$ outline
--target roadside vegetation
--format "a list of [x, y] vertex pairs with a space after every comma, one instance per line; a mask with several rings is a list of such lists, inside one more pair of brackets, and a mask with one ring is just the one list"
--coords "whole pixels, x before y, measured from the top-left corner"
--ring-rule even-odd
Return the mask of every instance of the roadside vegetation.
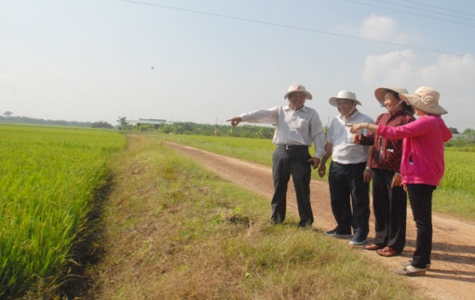
[[[445, 159], [446, 171], [440, 185], [434, 193], [433, 210], [436, 211], [449, 214], [456, 217], [461, 217], [475, 222], [475, 207], [472, 200], [475, 196], [475, 187], [472, 182], [475, 182], [475, 169], [472, 164], [475, 160], [475, 145], [467, 141], [448, 142], [445, 154]], [[216, 153], [241, 159], [266, 166], [272, 166], [271, 157], [275, 147], [269, 139], [253, 139], [230, 137], [200, 136], [194, 135], [157, 135], [162, 139], [198, 148], [204, 150]], [[327, 181], [327, 176], [320, 178], [316, 172], [312, 172], [312, 179], [315, 180]], [[329, 165], [331, 160], [326, 163]]]
[[406, 282], [395, 276], [387, 276], [387, 270], [352, 251], [351, 247], [327, 238], [317, 231], [298, 229], [296, 217], [290, 216], [286, 225], [273, 226], [268, 223], [268, 200], [220, 179], [189, 158], [179, 155], [163, 144], [163, 139], [147, 135], [130, 135], [127, 150], [113, 159], [114, 189], [109, 198], [103, 219], [106, 230], [105, 250], [107, 254], [99, 267], [95, 268], [95, 286], [90, 292], [99, 299], [342, 299], [418, 299]]

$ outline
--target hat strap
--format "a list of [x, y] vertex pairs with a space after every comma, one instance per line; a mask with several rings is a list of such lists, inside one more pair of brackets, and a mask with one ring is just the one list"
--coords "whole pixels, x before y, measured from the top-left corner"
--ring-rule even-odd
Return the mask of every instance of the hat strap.
[[401, 100], [390, 110], [388, 111], [391, 112], [392, 112], [401, 105], [403, 101]]
[[354, 112], [356, 109], [356, 105], [357, 105], [356, 101], [353, 100], [353, 105], [351, 109], [344, 117], [348, 120]]

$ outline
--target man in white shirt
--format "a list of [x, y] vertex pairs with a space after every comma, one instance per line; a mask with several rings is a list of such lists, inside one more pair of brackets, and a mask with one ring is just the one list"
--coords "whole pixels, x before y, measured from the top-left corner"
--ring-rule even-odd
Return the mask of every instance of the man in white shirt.
[[326, 139], [326, 153], [322, 159], [318, 172], [320, 177], [324, 177], [326, 170], [326, 161], [331, 155], [332, 159], [329, 174], [329, 182], [332, 211], [338, 226], [334, 229], [324, 233], [336, 237], [351, 237], [353, 227], [354, 235], [349, 244], [354, 245], [364, 245], [369, 231], [369, 219], [370, 215], [369, 200], [369, 182], [366, 182], [363, 175], [368, 157], [368, 146], [359, 145], [353, 142], [353, 134], [347, 124], [354, 124], [363, 122], [374, 123], [371, 118], [359, 112], [355, 107], [361, 103], [353, 92], [346, 90], [341, 90], [336, 97], [332, 97], [329, 101], [331, 105], [336, 106], [340, 114], [331, 120]]
[[[276, 224], [280, 224], [284, 222], [286, 214], [286, 198], [288, 182], [292, 176], [295, 189], [300, 220], [299, 227], [308, 227], [312, 226], [314, 219], [310, 201], [311, 164], [316, 169], [325, 153], [324, 145], [325, 141], [323, 127], [318, 113], [313, 109], [304, 105], [307, 99], [312, 99], [312, 95], [301, 85], [291, 85], [283, 100], [289, 99], [289, 105], [278, 106], [265, 110], [259, 110], [248, 113], [244, 113], [227, 121], [233, 126], [237, 126], [240, 122], [261, 123], [275, 124], [276, 128], [274, 133], [273, 142], [276, 146], [272, 159], [273, 165], [274, 194], [271, 202], [272, 210], [271, 221]], [[312, 158], [308, 152], [313, 143], [315, 147], [315, 153]]]

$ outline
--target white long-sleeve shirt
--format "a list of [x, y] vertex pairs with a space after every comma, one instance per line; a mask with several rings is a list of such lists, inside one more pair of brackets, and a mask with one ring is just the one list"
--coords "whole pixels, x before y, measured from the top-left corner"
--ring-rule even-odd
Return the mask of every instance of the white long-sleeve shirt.
[[364, 122], [373, 124], [374, 123], [373, 119], [368, 116], [356, 111], [347, 121], [341, 114], [333, 118], [328, 129], [328, 133], [326, 139], [327, 142], [332, 144], [332, 160], [338, 163], [345, 164], [353, 164], [365, 162], [367, 161], [367, 155], [369, 146], [360, 145], [353, 142], [353, 133], [350, 132], [350, 127], [345, 126], [345, 124], [355, 124]]
[[274, 124], [276, 127], [272, 143], [279, 145], [305, 145], [311, 147], [313, 142], [315, 148], [315, 152], [314, 157], [321, 159], [325, 153], [324, 142], [325, 144], [325, 137], [322, 123], [318, 114], [313, 108], [303, 106], [301, 109], [294, 111], [288, 105], [275, 107], [265, 110], [259, 110], [239, 115], [243, 121], [253, 123], [261, 123]]

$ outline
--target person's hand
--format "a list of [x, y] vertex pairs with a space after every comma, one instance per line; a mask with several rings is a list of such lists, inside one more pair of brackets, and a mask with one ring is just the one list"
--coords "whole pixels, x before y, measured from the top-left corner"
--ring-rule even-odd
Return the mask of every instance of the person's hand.
[[[362, 135], [358, 133], [357, 133], [355, 134], [354, 134], [352, 138], [353, 138], [353, 143], [357, 143], [357, 144], [361, 142], [362, 138]], [[351, 132], [351, 129], [350, 130]]]
[[345, 126], [350, 127], [350, 132], [353, 133], [358, 133], [359, 130], [366, 128], [367, 124], [368, 123], [358, 123], [356, 124], [345, 124]]
[[233, 118], [225, 121], [227, 122], [231, 122], [231, 124], [233, 127], [237, 126], [241, 121], [242, 123], [242, 118], [240, 117], [235, 117]]
[[325, 164], [323, 164], [319, 167], [318, 171], [318, 175], [321, 177], [324, 177], [326, 172], [326, 168]]
[[365, 169], [363, 173], [364, 181], [365, 182], [370, 182], [372, 179], [372, 170], [370, 169]]
[[396, 186], [401, 186], [402, 182], [402, 177], [399, 173], [395, 173], [392, 180], [391, 187], [392, 188]]
[[311, 157], [313, 158], [310, 158], [307, 162], [313, 166], [313, 169], [315, 169], [319, 166], [320, 162], [320, 159], [315, 157]]

